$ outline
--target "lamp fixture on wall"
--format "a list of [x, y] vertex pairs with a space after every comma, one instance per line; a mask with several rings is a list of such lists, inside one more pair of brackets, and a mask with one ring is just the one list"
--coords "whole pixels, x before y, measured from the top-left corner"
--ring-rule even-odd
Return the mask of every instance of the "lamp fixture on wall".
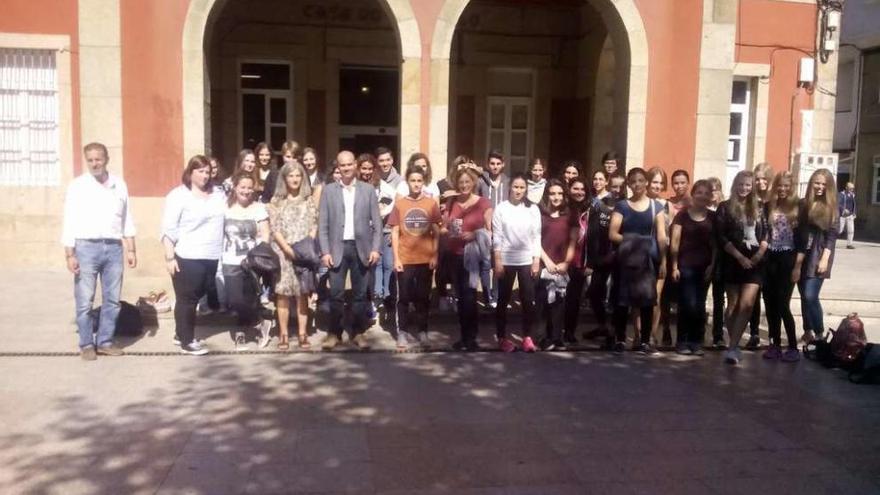
[[[817, 0], [819, 12], [819, 34], [818, 47], [819, 57], [822, 63], [827, 63], [831, 53], [837, 50], [837, 41], [839, 34], [844, 0]], [[837, 37], [834, 33], [838, 33]]]

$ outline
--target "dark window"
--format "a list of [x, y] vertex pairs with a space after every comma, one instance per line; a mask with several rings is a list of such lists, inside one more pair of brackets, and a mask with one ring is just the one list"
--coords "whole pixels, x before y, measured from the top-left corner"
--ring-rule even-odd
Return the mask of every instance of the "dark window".
[[243, 63], [241, 66], [241, 87], [244, 89], [278, 89], [285, 90], [290, 89], [290, 66], [286, 64], [256, 63]]
[[265, 96], [261, 94], [242, 94], [242, 146], [248, 148], [252, 148], [258, 143], [265, 140], [266, 123], [265, 106]]
[[344, 67], [340, 69], [340, 90], [339, 121], [340, 125], [370, 126], [378, 126], [397, 127], [399, 119], [398, 113], [399, 105], [399, 82], [398, 71], [380, 68]]

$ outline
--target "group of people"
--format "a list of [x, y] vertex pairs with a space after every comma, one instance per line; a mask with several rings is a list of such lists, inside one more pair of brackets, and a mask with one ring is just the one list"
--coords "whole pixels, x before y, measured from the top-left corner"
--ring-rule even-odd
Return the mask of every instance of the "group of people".
[[[849, 203], [839, 205], [833, 175], [823, 168], [812, 175], [803, 198], [798, 197], [795, 177], [762, 164], [736, 175], [727, 200], [717, 177], [692, 181], [686, 170], [676, 170], [669, 181], [663, 167], [625, 169], [615, 152], [605, 153], [600, 168], [589, 174], [578, 161], [564, 162], [559, 177], [550, 177], [546, 161], [533, 159], [526, 174], [505, 174], [505, 156], [491, 151], [483, 168], [467, 156], [455, 157], [446, 177], [436, 180], [426, 154], [412, 154], [400, 176], [391, 149], [379, 148], [371, 155], [340, 151], [324, 176], [314, 151], [289, 140], [280, 151], [282, 163], [275, 165], [275, 154], [266, 142], [239, 152], [232, 175], [221, 181], [218, 161], [201, 155], [190, 158], [180, 183], [166, 198], [161, 230], [166, 266], [174, 287], [175, 342], [185, 354], [202, 355], [209, 350], [194, 334], [198, 303], [207, 296], [209, 305], [234, 311], [238, 327], [256, 331], [260, 347], [269, 345], [272, 320], [277, 320], [279, 349], [288, 350], [291, 313], [295, 315], [297, 346], [308, 349], [313, 297], [326, 316], [324, 350], [337, 347], [347, 326], [352, 344], [367, 349], [364, 332], [372, 325], [380, 305], [400, 348], [429, 345], [428, 324], [433, 286], [443, 308], [455, 305], [460, 331], [454, 350], [478, 350], [480, 287], [485, 308], [493, 312], [497, 346], [502, 352], [564, 349], [577, 343], [581, 308], [589, 304], [598, 326], [580, 335], [614, 352], [625, 352], [630, 320], [635, 331], [631, 349], [653, 355], [659, 346], [673, 346], [680, 354], [703, 355], [708, 289], [713, 288], [712, 346], [724, 350], [727, 364], [741, 361], [740, 340], [751, 321], [753, 331], [745, 347], [757, 350], [761, 298], [764, 302], [770, 340], [763, 357], [790, 362], [799, 360], [795, 322], [789, 307], [795, 285], [800, 290], [805, 341], [821, 336], [824, 326], [819, 293], [831, 272], [840, 219], [850, 214]], [[94, 142], [84, 147], [88, 171], [71, 184], [65, 207], [64, 242], [68, 267], [76, 276], [77, 322], [83, 359], [122, 353], [112, 342], [112, 327], [118, 308], [123, 259], [136, 266], [134, 230], [124, 182], [107, 172], [108, 150]], [[271, 250], [281, 264], [278, 276], [258, 278], [241, 262], [257, 249]], [[89, 314], [99, 274], [104, 288], [100, 325], [94, 338]], [[518, 340], [509, 334], [507, 322], [515, 285], [521, 309]], [[260, 298], [274, 298], [275, 314], [265, 312]]]

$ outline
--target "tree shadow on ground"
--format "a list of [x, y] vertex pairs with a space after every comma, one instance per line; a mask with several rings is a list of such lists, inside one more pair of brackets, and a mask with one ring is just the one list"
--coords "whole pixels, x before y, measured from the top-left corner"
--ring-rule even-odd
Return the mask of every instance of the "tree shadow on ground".
[[744, 370], [719, 369], [718, 359], [684, 359], [598, 353], [382, 355], [378, 354], [301, 353], [296, 355], [179, 357], [132, 357], [103, 361], [116, 376], [101, 389], [86, 380], [73, 380], [45, 411], [0, 435], [1, 468], [0, 485], [5, 493], [412, 493], [465, 493], [465, 489], [481, 487], [494, 493], [582, 493], [624, 481], [652, 486], [661, 478], [673, 488], [712, 493], [712, 480], [802, 474], [804, 464], [820, 472], [836, 469], [840, 489], [879, 489], [880, 463], [874, 459], [858, 470], [844, 471], [829, 454], [870, 452], [880, 446], [879, 435], [844, 442], [832, 431], [877, 431], [879, 397], [860, 395], [864, 388], [834, 385], [812, 365], [759, 370], [763, 363], [752, 360]]

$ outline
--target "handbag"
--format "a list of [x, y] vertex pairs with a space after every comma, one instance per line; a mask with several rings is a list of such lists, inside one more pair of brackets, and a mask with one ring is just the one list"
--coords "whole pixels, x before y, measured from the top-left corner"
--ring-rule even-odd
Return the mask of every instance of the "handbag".
[[268, 243], [260, 243], [249, 251], [244, 259], [241, 263], [241, 268], [258, 276], [263, 277], [269, 280], [274, 280], [280, 272], [280, 260], [275, 252]]

